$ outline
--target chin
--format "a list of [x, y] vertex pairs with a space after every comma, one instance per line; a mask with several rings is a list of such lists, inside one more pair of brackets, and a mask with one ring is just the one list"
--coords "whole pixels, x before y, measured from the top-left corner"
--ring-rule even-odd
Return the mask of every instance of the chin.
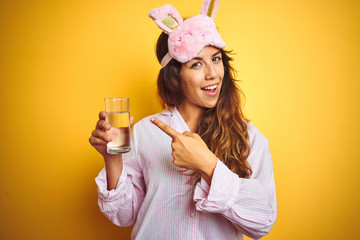
[[216, 107], [218, 102], [217, 100], [215, 103], [210, 103], [205, 105], [204, 108], [210, 109]]

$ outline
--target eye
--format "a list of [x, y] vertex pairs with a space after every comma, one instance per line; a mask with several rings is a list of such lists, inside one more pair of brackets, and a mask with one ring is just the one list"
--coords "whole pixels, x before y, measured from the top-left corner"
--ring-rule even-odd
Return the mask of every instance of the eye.
[[191, 68], [195, 68], [200, 66], [202, 64], [200, 62], [196, 62], [192, 64], [191, 67]]
[[212, 61], [217, 62], [221, 60], [221, 57], [217, 56], [213, 58]]

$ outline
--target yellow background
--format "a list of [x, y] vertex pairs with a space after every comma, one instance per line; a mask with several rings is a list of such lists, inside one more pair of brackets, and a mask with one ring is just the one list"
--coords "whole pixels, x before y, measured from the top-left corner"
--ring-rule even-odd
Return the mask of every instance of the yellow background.
[[[140, 0], [134, 1], [108, 0], [102, 1], [82, 0], [20, 1], [0, 1], [0, 100], [1, 104], [0, 167], [0, 239], [129, 239], [131, 228], [117, 228], [98, 211], [95, 177], [103, 166], [103, 159], [87, 142], [96, 122], [98, 112], [104, 108], [104, 97], [130, 96], [131, 112], [136, 121], [160, 110], [156, 95], [156, 77], [160, 68], [154, 53], [154, 45], [161, 30], [146, 16], [151, 9], [167, 3], [173, 4], [183, 16], [193, 16], [199, 12], [203, 0]], [[246, 95], [245, 113], [269, 140], [273, 158], [278, 200], [278, 219], [270, 234], [262, 239], [355, 239], [358, 235], [358, 217], [360, 213], [359, 140], [360, 22], [359, 18], [360, 2], [356, 0], [222, 0], [216, 21], [223, 38], [236, 54], [234, 64], [239, 73], [240, 85]]]

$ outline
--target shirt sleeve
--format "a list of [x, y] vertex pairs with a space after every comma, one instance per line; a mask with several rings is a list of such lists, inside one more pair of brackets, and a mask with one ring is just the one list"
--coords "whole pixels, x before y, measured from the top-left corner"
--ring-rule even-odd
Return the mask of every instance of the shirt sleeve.
[[141, 168], [138, 156], [135, 149], [132, 149], [129, 153], [123, 155], [123, 169], [118, 181], [115, 189], [107, 190], [107, 185], [106, 168], [103, 168], [99, 174], [95, 179], [98, 189], [98, 204], [102, 213], [115, 224], [123, 227], [133, 225], [136, 220], [137, 214], [144, 199], [145, 195], [145, 185]]
[[232, 222], [237, 229], [244, 234], [254, 239], [258, 239], [267, 234], [275, 223], [277, 212], [276, 194], [271, 154], [270, 155], [268, 140], [264, 137], [261, 142], [258, 142], [251, 150], [248, 160], [252, 168], [253, 173], [250, 179], [239, 178], [237, 174], [233, 173], [225, 164], [218, 160], [212, 177], [211, 186], [203, 179], [197, 184], [194, 194], [194, 200], [196, 203], [196, 210], [211, 213], [219, 213]]

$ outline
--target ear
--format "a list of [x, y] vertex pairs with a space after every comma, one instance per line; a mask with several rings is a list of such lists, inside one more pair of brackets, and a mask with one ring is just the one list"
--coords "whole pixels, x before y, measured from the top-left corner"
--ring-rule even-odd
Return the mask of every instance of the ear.
[[201, 14], [206, 15], [210, 17], [214, 20], [218, 10], [219, 6], [220, 0], [204, 0], [204, 1], [201, 8]]
[[160, 29], [161, 29], [166, 33], [168, 34], [172, 32], [179, 24], [183, 22], [183, 20], [180, 15], [176, 9], [176, 8], [169, 4], [167, 4], [159, 8], [152, 9], [149, 14], [149, 17], [153, 19]]

